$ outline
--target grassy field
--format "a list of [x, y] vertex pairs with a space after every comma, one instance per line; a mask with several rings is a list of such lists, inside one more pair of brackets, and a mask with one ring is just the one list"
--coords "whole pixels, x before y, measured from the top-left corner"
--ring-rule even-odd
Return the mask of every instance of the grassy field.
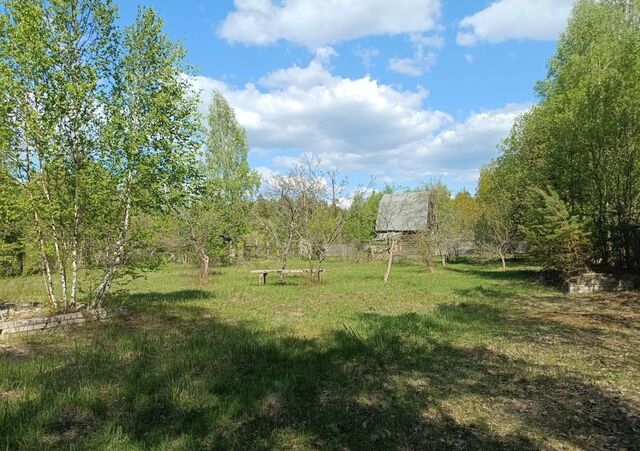
[[[290, 278], [286, 284], [257, 285], [257, 277], [248, 274], [249, 267], [226, 268], [203, 286], [189, 267], [172, 266], [129, 284], [130, 293], [117, 295], [112, 302], [129, 306], [128, 316], [95, 326], [0, 343], [0, 447], [8, 449], [52, 448], [105, 449], [640, 449], [640, 295], [628, 294], [570, 297], [538, 285], [534, 273], [518, 266], [504, 272], [493, 266], [454, 264], [428, 275], [419, 264], [395, 264], [389, 285], [382, 285], [384, 263], [329, 263], [322, 285], [310, 286], [304, 278]], [[39, 297], [41, 280], [34, 278], [0, 279], [0, 300], [30, 300]]]

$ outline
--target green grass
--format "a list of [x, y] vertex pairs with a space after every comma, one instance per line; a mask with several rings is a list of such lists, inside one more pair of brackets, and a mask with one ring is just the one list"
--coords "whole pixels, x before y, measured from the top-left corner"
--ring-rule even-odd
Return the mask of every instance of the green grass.
[[[493, 266], [454, 264], [427, 275], [420, 264], [395, 264], [389, 284], [382, 285], [384, 263], [329, 263], [321, 285], [309, 285], [305, 277], [291, 278], [282, 286], [274, 278], [264, 287], [247, 270], [272, 264], [226, 268], [203, 286], [192, 269], [175, 265], [128, 284], [129, 293], [118, 293], [111, 302], [127, 305], [131, 314], [108, 323], [0, 343], [0, 447], [11, 449], [55, 448], [98, 449], [586, 449], [640, 448], [640, 294], [570, 297], [541, 286], [528, 268], [517, 266], [503, 273]], [[40, 300], [41, 279], [0, 279], [0, 300]]]

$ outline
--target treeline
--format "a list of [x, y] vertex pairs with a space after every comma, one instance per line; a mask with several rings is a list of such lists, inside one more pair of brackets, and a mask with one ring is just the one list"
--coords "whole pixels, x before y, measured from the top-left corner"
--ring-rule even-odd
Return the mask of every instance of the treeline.
[[566, 276], [591, 268], [604, 267], [630, 271], [640, 271], [640, 3], [636, 0], [581, 0], [576, 5], [566, 31], [560, 38], [555, 56], [550, 60], [547, 78], [536, 85], [539, 102], [518, 120], [502, 148], [502, 155], [482, 170], [478, 193], [479, 201], [492, 207], [494, 214], [514, 234], [528, 240], [532, 252], [547, 270], [562, 273]]

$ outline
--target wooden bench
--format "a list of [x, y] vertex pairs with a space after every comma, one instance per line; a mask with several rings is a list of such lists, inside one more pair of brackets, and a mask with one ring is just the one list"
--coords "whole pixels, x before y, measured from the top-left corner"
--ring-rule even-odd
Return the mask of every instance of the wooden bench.
[[318, 282], [320, 279], [320, 274], [326, 270], [324, 269], [315, 270], [305, 269], [272, 269], [268, 270], [254, 270], [250, 271], [250, 273], [259, 275], [259, 285], [266, 285], [267, 274], [274, 273], [281, 274], [279, 275], [283, 276], [287, 274], [301, 274], [313, 272], [313, 273], [317, 272]]

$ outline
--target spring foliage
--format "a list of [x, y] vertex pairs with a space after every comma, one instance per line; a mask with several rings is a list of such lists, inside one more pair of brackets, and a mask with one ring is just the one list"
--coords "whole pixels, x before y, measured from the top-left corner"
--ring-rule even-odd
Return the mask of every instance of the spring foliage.
[[160, 211], [176, 201], [192, 169], [198, 128], [197, 104], [185, 77], [184, 50], [171, 42], [163, 31], [163, 21], [150, 9], [140, 9], [134, 24], [123, 29], [116, 25], [116, 9], [109, 0], [5, 0], [0, 11], [0, 172], [4, 175], [3, 190], [16, 188], [12, 195], [21, 205], [10, 209], [30, 222], [28, 233], [36, 244], [50, 304], [57, 309], [77, 301], [81, 292], [89, 293], [89, 286], [82, 287], [79, 275], [82, 267], [101, 269], [94, 298], [99, 302], [108, 294], [114, 277], [136, 264], [136, 247], [145, 246], [143, 228], [145, 214]]
[[[636, 0], [580, 0], [576, 5], [566, 31], [560, 39], [555, 56], [550, 60], [548, 76], [536, 86], [540, 101], [517, 121], [504, 145], [501, 157], [483, 171], [480, 182], [486, 199], [501, 204], [514, 224], [523, 226], [539, 215], [538, 206], [541, 197], [530, 196], [531, 189], [550, 189], [558, 195], [544, 201], [557, 204], [561, 201], [567, 208], [565, 218], [580, 218], [589, 233], [588, 240], [593, 263], [633, 270], [640, 270], [640, 126], [640, 3]], [[572, 270], [574, 258], [567, 254], [568, 271]]]

